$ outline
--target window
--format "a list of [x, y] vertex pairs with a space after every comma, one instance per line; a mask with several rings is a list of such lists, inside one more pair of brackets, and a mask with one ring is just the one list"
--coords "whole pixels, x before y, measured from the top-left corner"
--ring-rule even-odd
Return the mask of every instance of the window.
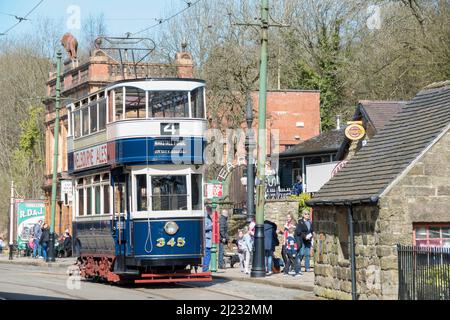
[[99, 119], [99, 130], [102, 130], [106, 128], [106, 100], [104, 99], [102, 100], [100, 100], [98, 105]]
[[105, 174], [101, 175], [97, 174], [98, 175], [77, 179], [76, 192], [78, 198], [77, 209], [77, 216], [92, 215], [110, 214], [110, 195], [109, 174]]
[[428, 225], [420, 224], [414, 226], [414, 241], [416, 246], [445, 247], [450, 248], [450, 224], [436, 224]]
[[81, 136], [81, 127], [80, 110], [75, 110], [73, 114], [74, 124], [74, 137], [77, 138]]
[[123, 119], [123, 88], [119, 88], [114, 90], [115, 94], [115, 121]]
[[97, 131], [97, 104], [95, 101], [95, 103], [89, 106], [90, 112], [90, 132], [93, 133]]
[[154, 117], [189, 117], [188, 93], [179, 91], [167, 91], [165, 92], [149, 92], [148, 102], [149, 108], [149, 116]]
[[110, 123], [114, 121], [113, 116], [114, 112], [113, 111], [113, 100], [114, 94], [113, 96], [113, 91], [109, 91], [108, 94], [108, 122]]
[[82, 135], [88, 135], [89, 133], [89, 110], [88, 108], [84, 108], [83, 110], [82, 108]]
[[115, 202], [116, 202], [114, 207], [115, 213], [125, 213], [126, 189], [125, 183], [118, 183], [114, 185], [114, 198]]
[[125, 98], [125, 118], [129, 119], [132, 118], [146, 118], [146, 102], [145, 95], [146, 97], [145, 91], [137, 88], [126, 87]]
[[139, 174], [141, 175], [136, 175], [136, 183], [137, 211], [146, 211], [148, 207], [147, 204], [147, 176], [144, 174]]
[[201, 87], [196, 89], [191, 92], [191, 96], [192, 116], [194, 118], [204, 118], [204, 89], [205, 88]]
[[164, 175], [166, 176], [152, 176], [151, 180], [152, 192], [152, 210], [155, 211], [186, 210], [187, 210], [187, 189], [186, 176]]
[[90, 186], [86, 188], [86, 215], [91, 215], [92, 213], [92, 186], [91, 188]]
[[203, 201], [202, 196], [202, 175], [200, 174], [192, 174], [191, 179], [191, 183], [192, 203], [192, 210], [202, 210], [202, 205]]

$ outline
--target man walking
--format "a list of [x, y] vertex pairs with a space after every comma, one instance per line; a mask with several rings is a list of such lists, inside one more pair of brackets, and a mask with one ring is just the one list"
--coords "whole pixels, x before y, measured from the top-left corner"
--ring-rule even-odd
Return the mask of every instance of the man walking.
[[299, 251], [296, 258], [296, 276], [301, 274], [301, 262], [305, 257], [305, 271], [308, 272], [310, 271], [310, 253], [313, 235], [313, 230], [312, 223], [310, 220], [310, 215], [309, 210], [304, 210], [302, 218], [298, 222], [296, 229], [296, 240], [298, 245]]
[[220, 238], [219, 251], [219, 255], [218, 268], [221, 269], [225, 269], [224, 256], [224, 247], [228, 242], [229, 238], [228, 233], [228, 221], [227, 223], [228, 215], [228, 211], [224, 209], [221, 214], [219, 221]]
[[208, 206], [206, 206], [206, 214], [204, 222], [205, 238], [205, 252], [202, 271], [205, 272], [209, 271], [210, 262], [211, 258], [212, 236], [213, 223], [212, 218], [212, 207]]

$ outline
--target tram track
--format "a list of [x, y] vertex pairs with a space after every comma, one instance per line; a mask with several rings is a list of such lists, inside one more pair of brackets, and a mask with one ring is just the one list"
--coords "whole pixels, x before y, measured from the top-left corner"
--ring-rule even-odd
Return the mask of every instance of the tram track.
[[[37, 289], [51, 292], [61, 295], [69, 297], [73, 299], [80, 300], [87, 300], [87, 299], [82, 297], [70, 294], [67, 293], [59, 290], [47, 288], [40, 286], [34, 286], [27, 283], [28, 284], [21, 284], [19, 283], [6, 281], [0, 280], [0, 283], [8, 284], [10, 285], [28, 288], [33, 288]], [[60, 297], [59, 297], [57, 298], [62, 298]]]

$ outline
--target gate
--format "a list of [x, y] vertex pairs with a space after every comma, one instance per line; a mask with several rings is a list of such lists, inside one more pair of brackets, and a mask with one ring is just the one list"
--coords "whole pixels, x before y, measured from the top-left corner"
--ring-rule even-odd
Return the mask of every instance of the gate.
[[397, 245], [398, 255], [399, 289], [399, 300], [450, 300], [450, 248], [417, 247]]

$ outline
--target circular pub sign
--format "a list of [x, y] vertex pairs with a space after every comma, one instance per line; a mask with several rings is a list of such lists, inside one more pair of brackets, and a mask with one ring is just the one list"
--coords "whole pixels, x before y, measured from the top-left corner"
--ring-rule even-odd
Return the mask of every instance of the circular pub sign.
[[346, 137], [352, 140], [358, 140], [362, 138], [365, 134], [365, 129], [359, 124], [351, 124], [346, 127], [345, 132]]

